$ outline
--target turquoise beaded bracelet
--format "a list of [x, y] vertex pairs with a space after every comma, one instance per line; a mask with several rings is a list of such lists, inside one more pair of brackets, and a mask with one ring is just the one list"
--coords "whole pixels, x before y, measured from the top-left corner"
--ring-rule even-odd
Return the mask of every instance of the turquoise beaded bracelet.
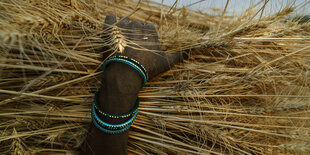
[[134, 113], [134, 115], [127, 121], [123, 123], [119, 124], [110, 124], [105, 122], [100, 119], [96, 113], [96, 110], [94, 104], [92, 107], [92, 118], [96, 120], [98, 123], [99, 121], [99, 124], [105, 127], [112, 129], [116, 129], [123, 128], [131, 124], [134, 120], [137, 115], [138, 112]]
[[126, 56], [120, 55], [116, 55], [118, 56], [112, 56], [111, 59], [116, 58], [127, 60], [132, 62], [140, 68], [141, 68], [141, 69], [144, 73], [146, 77], [147, 80], [148, 78], [148, 73], [146, 69], [145, 69], [143, 65], [142, 65], [136, 60], [132, 58]]
[[91, 115], [93, 124], [100, 130], [106, 133], [113, 134], [115, 134], [123, 132], [129, 129], [134, 121], [134, 120], [127, 126], [123, 128], [115, 130], [107, 129], [101, 126], [100, 125], [94, 117], [95, 116]]
[[104, 116], [111, 118], [126, 118], [131, 116], [135, 113], [137, 112], [139, 105], [139, 98], [137, 98], [136, 103], [130, 112], [125, 114], [117, 115], [108, 114], [108, 113], [102, 111], [98, 105], [97, 102], [98, 104], [98, 93], [96, 93], [95, 96], [94, 105], [97, 111]]
[[93, 124], [100, 130], [106, 133], [113, 134], [115, 134], [123, 132], [127, 130], [131, 127], [131, 123], [130, 125], [125, 127], [121, 129], [115, 130], [106, 129], [101, 126], [97, 123], [95, 119], [91, 119], [93, 120]]
[[139, 73], [143, 80], [142, 81], [142, 86], [144, 86], [146, 84], [147, 80], [147, 73], [144, 67], [135, 60], [131, 58], [127, 57], [129, 59], [125, 59], [120, 57], [112, 57], [105, 61], [105, 63], [103, 65], [103, 70], [105, 70], [108, 64], [112, 62], [118, 62], [126, 64], [130, 66], [135, 69]]
[[[134, 107], [129, 113], [120, 115], [114, 115], [103, 112], [99, 107], [97, 103], [98, 101], [98, 94], [96, 94], [94, 103], [92, 107], [91, 117], [94, 124], [97, 128], [104, 132], [109, 133], [115, 134], [116, 133], [120, 133], [125, 131], [130, 128], [134, 121], [138, 113], [139, 100], [138, 98]], [[146, 83], [148, 78], [148, 74], [145, 68], [137, 61], [129, 57], [123, 56], [113, 56], [108, 59], [103, 65], [103, 70], [105, 70], [108, 64], [112, 62], [118, 62], [126, 64], [130, 66], [135, 69], [139, 73], [142, 78], [142, 85], [143, 87]], [[97, 111], [104, 116], [112, 118], [126, 118], [132, 116], [130, 119], [123, 123], [119, 124], [110, 124], [103, 121], [98, 117], [97, 112]]]

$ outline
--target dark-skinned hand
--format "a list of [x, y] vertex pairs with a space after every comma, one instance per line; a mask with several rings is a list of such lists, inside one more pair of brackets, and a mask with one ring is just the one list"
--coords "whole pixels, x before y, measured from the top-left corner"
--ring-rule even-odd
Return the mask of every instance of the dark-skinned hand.
[[[112, 14], [107, 14], [105, 21], [105, 27], [108, 33], [110, 31], [112, 26], [116, 26], [121, 29], [127, 43], [127, 45], [122, 53], [111, 53], [114, 51], [113, 46], [105, 48], [103, 56], [104, 60], [107, 56], [116, 55], [122, 55], [130, 57], [136, 60], [146, 68], [150, 79], [161, 73], [170, 69], [175, 64], [183, 60], [183, 53], [179, 52], [175, 53], [167, 53], [161, 50], [160, 44], [158, 40], [158, 36], [154, 25], [135, 20], [131, 22], [128, 18], [124, 18], [122, 21], [118, 22], [116, 16]], [[102, 84], [99, 93], [99, 103], [98, 103], [102, 110], [108, 113], [116, 115], [127, 113], [133, 108], [138, 95], [138, 93], [142, 86], [142, 79], [137, 71], [127, 65], [120, 63], [110, 63], [104, 72]], [[98, 129], [92, 124], [91, 125], [87, 137], [80, 150], [80, 154], [84, 154], [91, 155], [89, 154], [120, 155], [127, 154], [128, 130], [118, 134], [108, 134]], [[114, 119], [101, 117], [102, 120], [108, 123], [117, 124], [126, 121], [126, 119]], [[111, 37], [107, 37], [103, 39], [111, 40]]]

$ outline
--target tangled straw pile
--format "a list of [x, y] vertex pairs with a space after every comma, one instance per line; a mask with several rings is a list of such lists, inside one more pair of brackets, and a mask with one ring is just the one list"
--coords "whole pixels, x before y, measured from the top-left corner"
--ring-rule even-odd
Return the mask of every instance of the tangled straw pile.
[[101, 38], [105, 31], [103, 23], [106, 12], [154, 23], [158, 26], [159, 37], [165, 51], [191, 50], [190, 59], [150, 81], [140, 93], [141, 103], [139, 115], [130, 132], [129, 153], [139, 154], [255, 154], [288, 153], [310, 154], [310, 148], [310, 77], [310, 23], [298, 24], [292, 21], [283, 22], [285, 18], [297, 8], [287, 7], [268, 17], [253, 18], [263, 13], [265, 5], [249, 8], [240, 17], [234, 18], [223, 16], [218, 17], [190, 11], [185, 8], [180, 9], [149, 2], [115, 1], [111, 2], [88, 0], [51, 0], [47, 1], [33, 0], [0, 0], [0, 123], [0, 152], [19, 154], [44, 153], [75, 153], [85, 137], [90, 120], [90, 107], [94, 94], [100, 85], [102, 47], [112, 42]]

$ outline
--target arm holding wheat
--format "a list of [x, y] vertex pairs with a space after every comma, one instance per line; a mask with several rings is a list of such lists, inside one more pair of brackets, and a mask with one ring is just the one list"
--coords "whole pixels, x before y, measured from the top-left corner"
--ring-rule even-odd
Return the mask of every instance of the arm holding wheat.
[[[107, 53], [104, 55], [120, 55], [132, 58], [137, 61], [143, 66], [144, 66], [148, 73], [148, 79], [152, 78], [160, 73], [168, 70], [176, 63], [182, 61], [183, 55], [181, 52], [177, 53], [170, 53], [168, 54], [162, 51], [154, 25], [150, 24], [145, 24], [139, 21], [134, 21], [130, 22], [128, 18], [127, 18], [116, 24], [120, 28], [121, 28], [124, 35], [127, 40], [127, 45], [121, 53]], [[137, 71], [131, 67], [123, 63], [110, 63], [104, 72], [104, 76], [98, 96], [98, 104], [101, 110], [111, 114], [117, 115], [125, 113], [131, 110], [135, 105], [138, 95], [138, 93], [143, 84], [143, 80]], [[106, 133], [101, 131], [92, 124], [90, 128], [88, 136], [81, 149], [81, 154], [127, 154], [128, 130], [115, 134]], [[111, 124], [117, 124], [129, 120], [125, 118], [116, 119], [101, 117], [102, 120]], [[105, 23], [108, 27], [114, 25], [117, 21], [115, 15], [109, 14], [106, 18]]]

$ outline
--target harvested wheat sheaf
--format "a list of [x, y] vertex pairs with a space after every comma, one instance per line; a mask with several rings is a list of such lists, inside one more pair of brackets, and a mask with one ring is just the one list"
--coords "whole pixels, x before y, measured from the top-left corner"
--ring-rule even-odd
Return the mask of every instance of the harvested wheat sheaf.
[[134, 2], [130, 0], [117, 1], [71, 0], [24, 0], [0, 0], [0, 132], [0, 154], [75, 153], [85, 138], [90, 121], [90, 107], [95, 93], [100, 85], [103, 46], [112, 45], [115, 41], [102, 39], [104, 35], [110, 35], [110, 31], [104, 29], [103, 21], [107, 13], [114, 13], [118, 16], [128, 16], [129, 18], [154, 23], [157, 27], [163, 50], [169, 52], [187, 50], [192, 51], [189, 59], [148, 82], [139, 95], [141, 99], [140, 113], [130, 131], [129, 152], [133, 154], [269, 154], [274, 153], [309, 154], [310, 134], [310, 106], [310, 23], [298, 24], [298, 21], [286, 20], [288, 16], [307, 4], [299, 6], [286, 6], [271, 16], [261, 16], [268, 1], [262, 2], [246, 10], [243, 14], [236, 18], [225, 16], [225, 8], [220, 17], [192, 11], [186, 8], [177, 8], [149, 2]]

